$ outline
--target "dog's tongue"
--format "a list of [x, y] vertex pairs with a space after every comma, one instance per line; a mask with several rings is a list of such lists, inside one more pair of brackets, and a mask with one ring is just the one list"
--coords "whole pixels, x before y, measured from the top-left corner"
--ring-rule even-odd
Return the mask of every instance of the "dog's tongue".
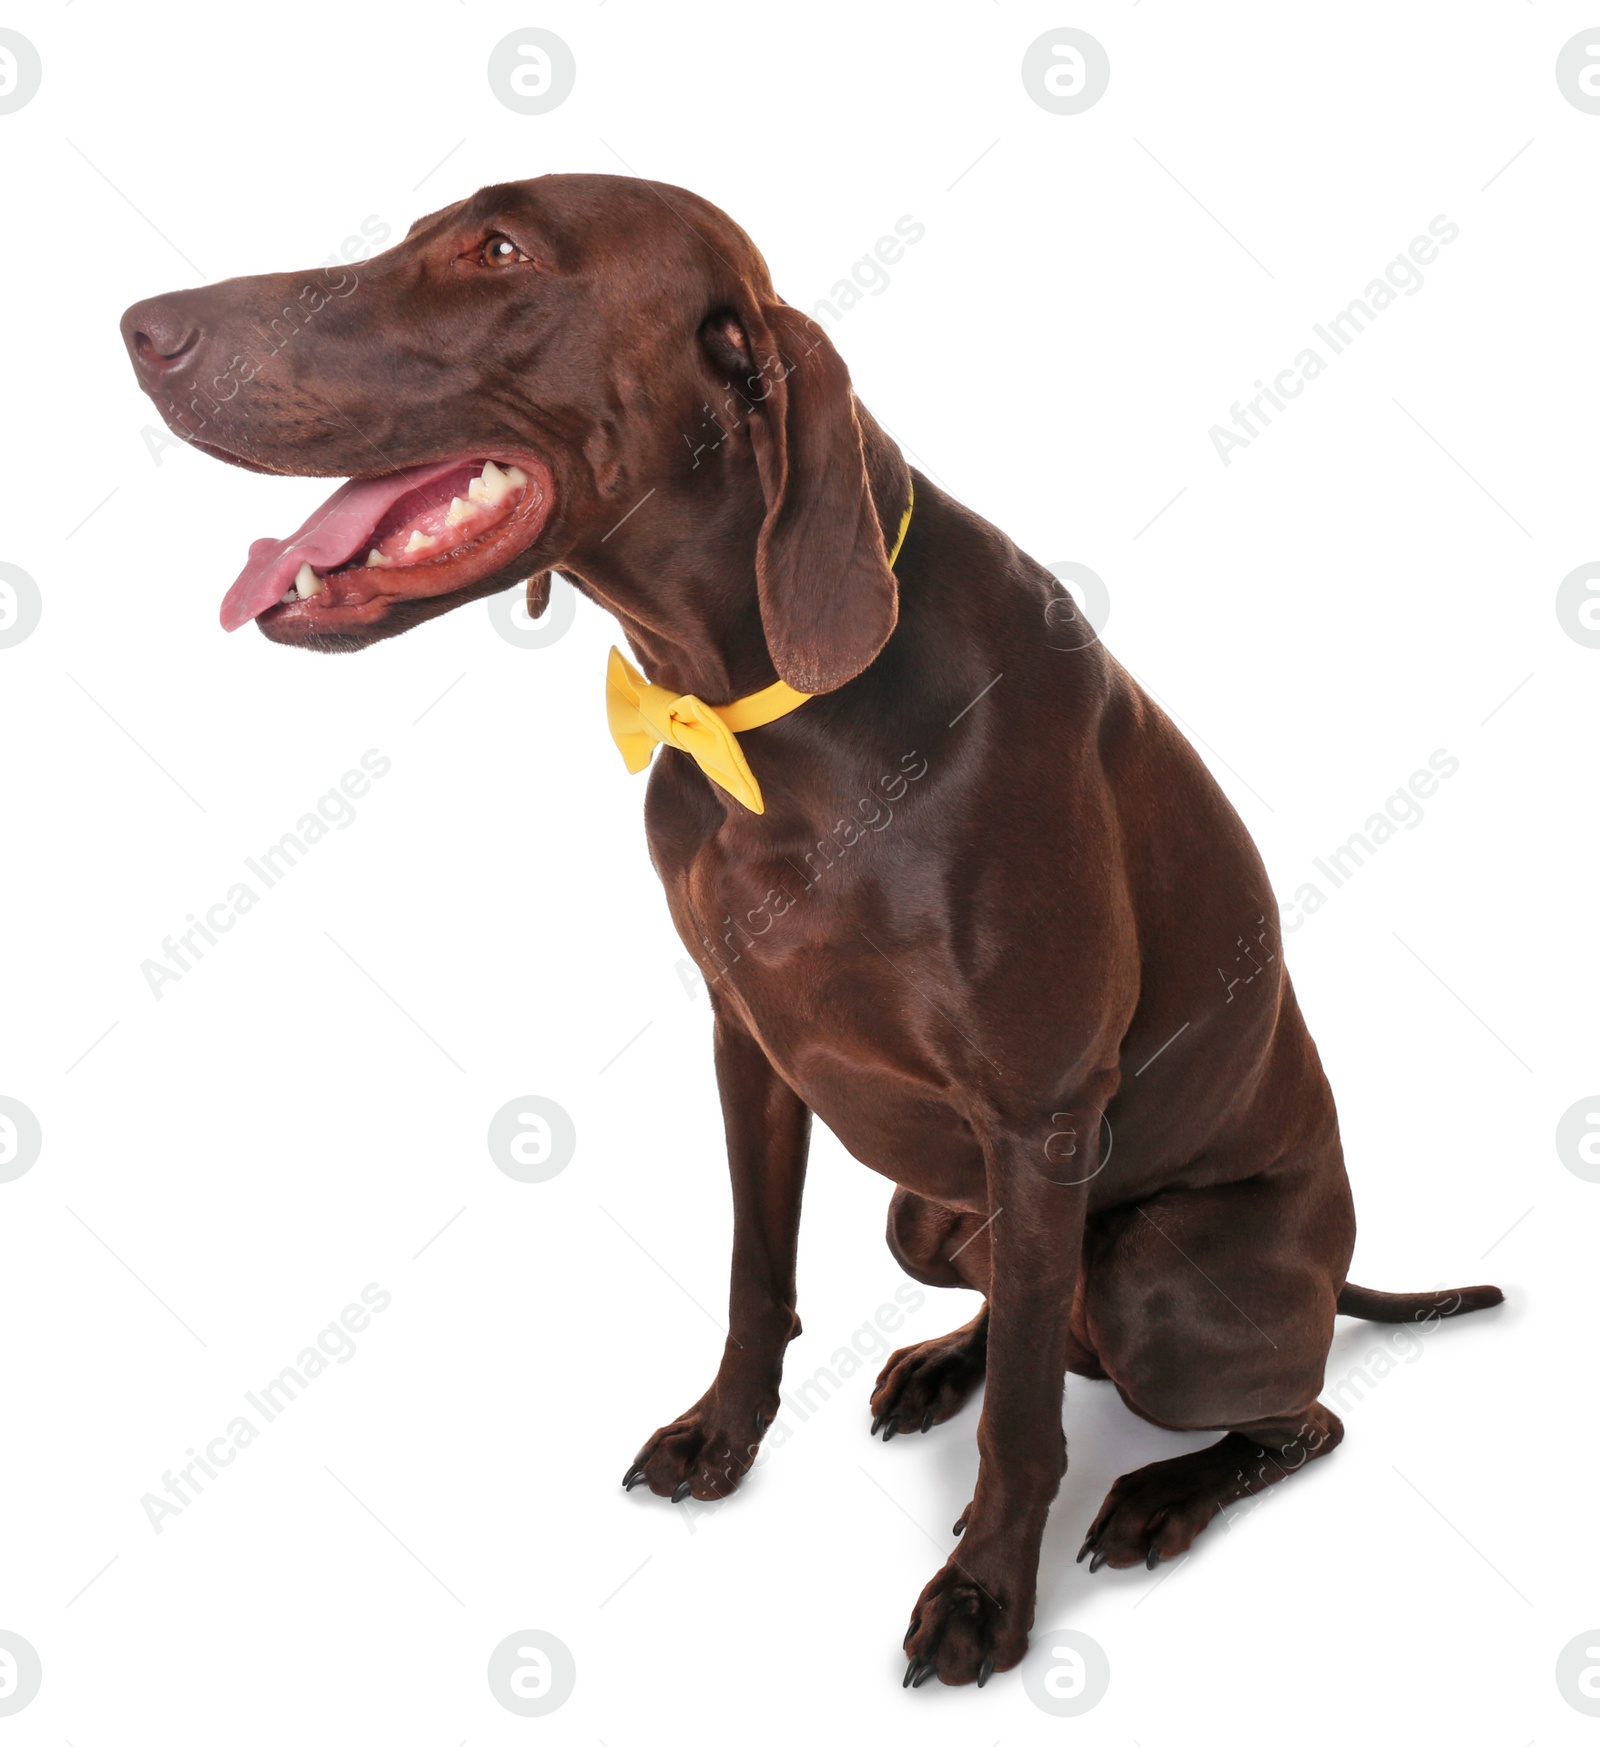
[[248, 562], [225, 596], [219, 617], [224, 631], [232, 631], [250, 622], [282, 598], [304, 562], [321, 572], [342, 565], [362, 547], [370, 534], [400, 497], [461, 466], [458, 459], [422, 465], [370, 480], [350, 480], [333, 493], [296, 533], [283, 540], [260, 539], [251, 544]]

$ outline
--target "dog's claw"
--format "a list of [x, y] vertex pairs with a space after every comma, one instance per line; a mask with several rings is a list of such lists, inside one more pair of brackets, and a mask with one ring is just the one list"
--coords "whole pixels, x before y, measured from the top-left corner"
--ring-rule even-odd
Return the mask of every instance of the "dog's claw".
[[755, 1420], [758, 1436], [763, 1435], [766, 1428], [766, 1420], [764, 1415], [758, 1412], [755, 1416]]
[[1153, 1571], [1161, 1561], [1162, 1556], [1158, 1546], [1152, 1545], [1147, 1554], [1146, 1561], [1147, 1570]]
[[920, 1665], [920, 1658], [912, 1658], [908, 1663], [903, 1677], [902, 1684], [903, 1689], [909, 1688]]
[[952, 1534], [958, 1536], [964, 1532], [965, 1522], [965, 1516], [958, 1518], [952, 1527]]
[[911, 1682], [912, 1689], [920, 1687], [934, 1672], [934, 1663], [932, 1657], [924, 1657], [918, 1665], [918, 1670]]
[[1094, 1574], [1108, 1562], [1108, 1554], [1101, 1550], [1097, 1550], [1090, 1562], [1089, 1568], [1090, 1574]]
[[920, 1430], [924, 1435], [931, 1429], [934, 1423], [934, 1411], [930, 1409], [925, 1416], [922, 1422]]
[[680, 1503], [690, 1495], [692, 1488], [690, 1480], [683, 1480], [671, 1494], [671, 1503]]
[[870, 1429], [869, 1435], [875, 1437], [878, 1435], [885, 1421], [886, 1415], [881, 1413], [874, 1417]]
[[1081, 1563], [1088, 1555], [1094, 1551], [1101, 1536], [1095, 1531], [1091, 1529], [1076, 1557], [1075, 1563]]
[[984, 1686], [994, 1669], [994, 1663], [992, 1657], [986, 1657], [981, 1665], [977, 1676], [976, 1683], [980, 1688]]
[[891, 1418], [885, 1425], [882, 1435], [882, 1441], [887, 1442], [891, 1440], [896, 1432], [896, 1428]]
[[629, 1491], [644, 1478], [644, 1470], [641, 1465], [635, 1464], [629, 1468], [622, 1481], [625, 1490]]

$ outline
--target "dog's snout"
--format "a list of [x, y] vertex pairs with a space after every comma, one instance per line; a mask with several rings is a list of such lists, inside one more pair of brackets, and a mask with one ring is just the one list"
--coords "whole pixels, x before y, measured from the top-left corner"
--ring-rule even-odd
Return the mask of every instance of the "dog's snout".
[[144, 377], [158, 379], [183, 368], [192, 358], [202, 335], [198, 323], [171, 299], [157, 298], [135, 305], [123, 316], [122, 333], [136, 368]]

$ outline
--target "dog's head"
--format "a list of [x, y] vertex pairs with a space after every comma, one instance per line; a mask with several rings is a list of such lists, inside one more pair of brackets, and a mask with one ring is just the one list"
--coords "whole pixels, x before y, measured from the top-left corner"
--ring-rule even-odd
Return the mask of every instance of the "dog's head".
[[417, 222], [400, 245], [357, 265], [240, 279], [145, 300], [126, 311], [121, 328], [138, 377], [173, 431], [211, 456], [266, 473], [348, 478], [294, 536], [257, 541], [221, 609], [226, 630], [255, 620], [272, 640], [328, 650], [357, 649], [525, 578], [536, 613], [557, 567], [585, 575], [631, 544], [667, 551], [697, 537], [744, 538], [754, 564], [762, 628], [777, 672], [802, 691], [829, 690], [865, 667], [894, 627], [895, 595], [847, 372], [820, 329], [777, 299], [761, 256], [741, 230], [711, 204], [679, 189], [623, 177], [562, 175], [491, 187]]

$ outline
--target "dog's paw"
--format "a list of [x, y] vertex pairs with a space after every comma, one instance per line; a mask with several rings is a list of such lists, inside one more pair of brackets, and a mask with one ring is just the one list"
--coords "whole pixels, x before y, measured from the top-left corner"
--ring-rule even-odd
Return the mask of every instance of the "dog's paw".
[[934, 1676], [946, 1684], [984, 1684], [993, 1672], [1010, 1669], [1020, 1661], [1027, 1650], [1030, 1608], [998, 1592], [1000, 1585], [977, 1577], [952, 1559], [925, 1588], [915, 1606], [904, 1646], [908, 1661], [902, 1685], [915, 1688]]
[[899, 1432], [925, 1431], [957, 1414], [985, 1376], [986, 1343], [974, 1339], [968, 1328], [895, 1352], [880, 1373], [871, 1398], [872, 1436], [882, 1432], [885, 1442]]
[[622, 1481], [626, 1490], [645, 1483], [653, 1493], [679, 1503], [689, 1497], [709, 1501], [730, 1497], [754, 1461], [769, 1417], [753, 1409], [724, 1411], [713, 1397], [655, 1433], [634, 1459]]
[[[1077, 1556], [1079, 1563], [1088, 1556], [1092, 1573], [1105, 1565], [1124, 1569], [1142, 1564], [1150, 1568], [1187, 1552], [1201, 1532], [1223, 1507], [1249, 1492], [1246, 1473], [1180, 1456], [1119, 1477], [1110, 1489]], [[1211, 1452], [1194, 1453], [1201, 1459]]]
[[1343, 1423], [1320, 1404], [1313, 1404], [1296, 1430], [1293, 1421], [1263, 1422], [1261, 1429], [1273, 1436], [1270, 1449], [1243, 1432], [1233, 1432], [1212, 1446], [1152, 1464], [1121, 1477], [1112, 1485], [1077, 1556], [1080, 1561], [1092, 1554], [1090, 1570], [1146, 1564], [1150, 1568], [1185, 1553], [1208, 1523], [1233, 1505], [1287, 1479], [1308, 1462], [1331, 1452], [1343, 1440]]

